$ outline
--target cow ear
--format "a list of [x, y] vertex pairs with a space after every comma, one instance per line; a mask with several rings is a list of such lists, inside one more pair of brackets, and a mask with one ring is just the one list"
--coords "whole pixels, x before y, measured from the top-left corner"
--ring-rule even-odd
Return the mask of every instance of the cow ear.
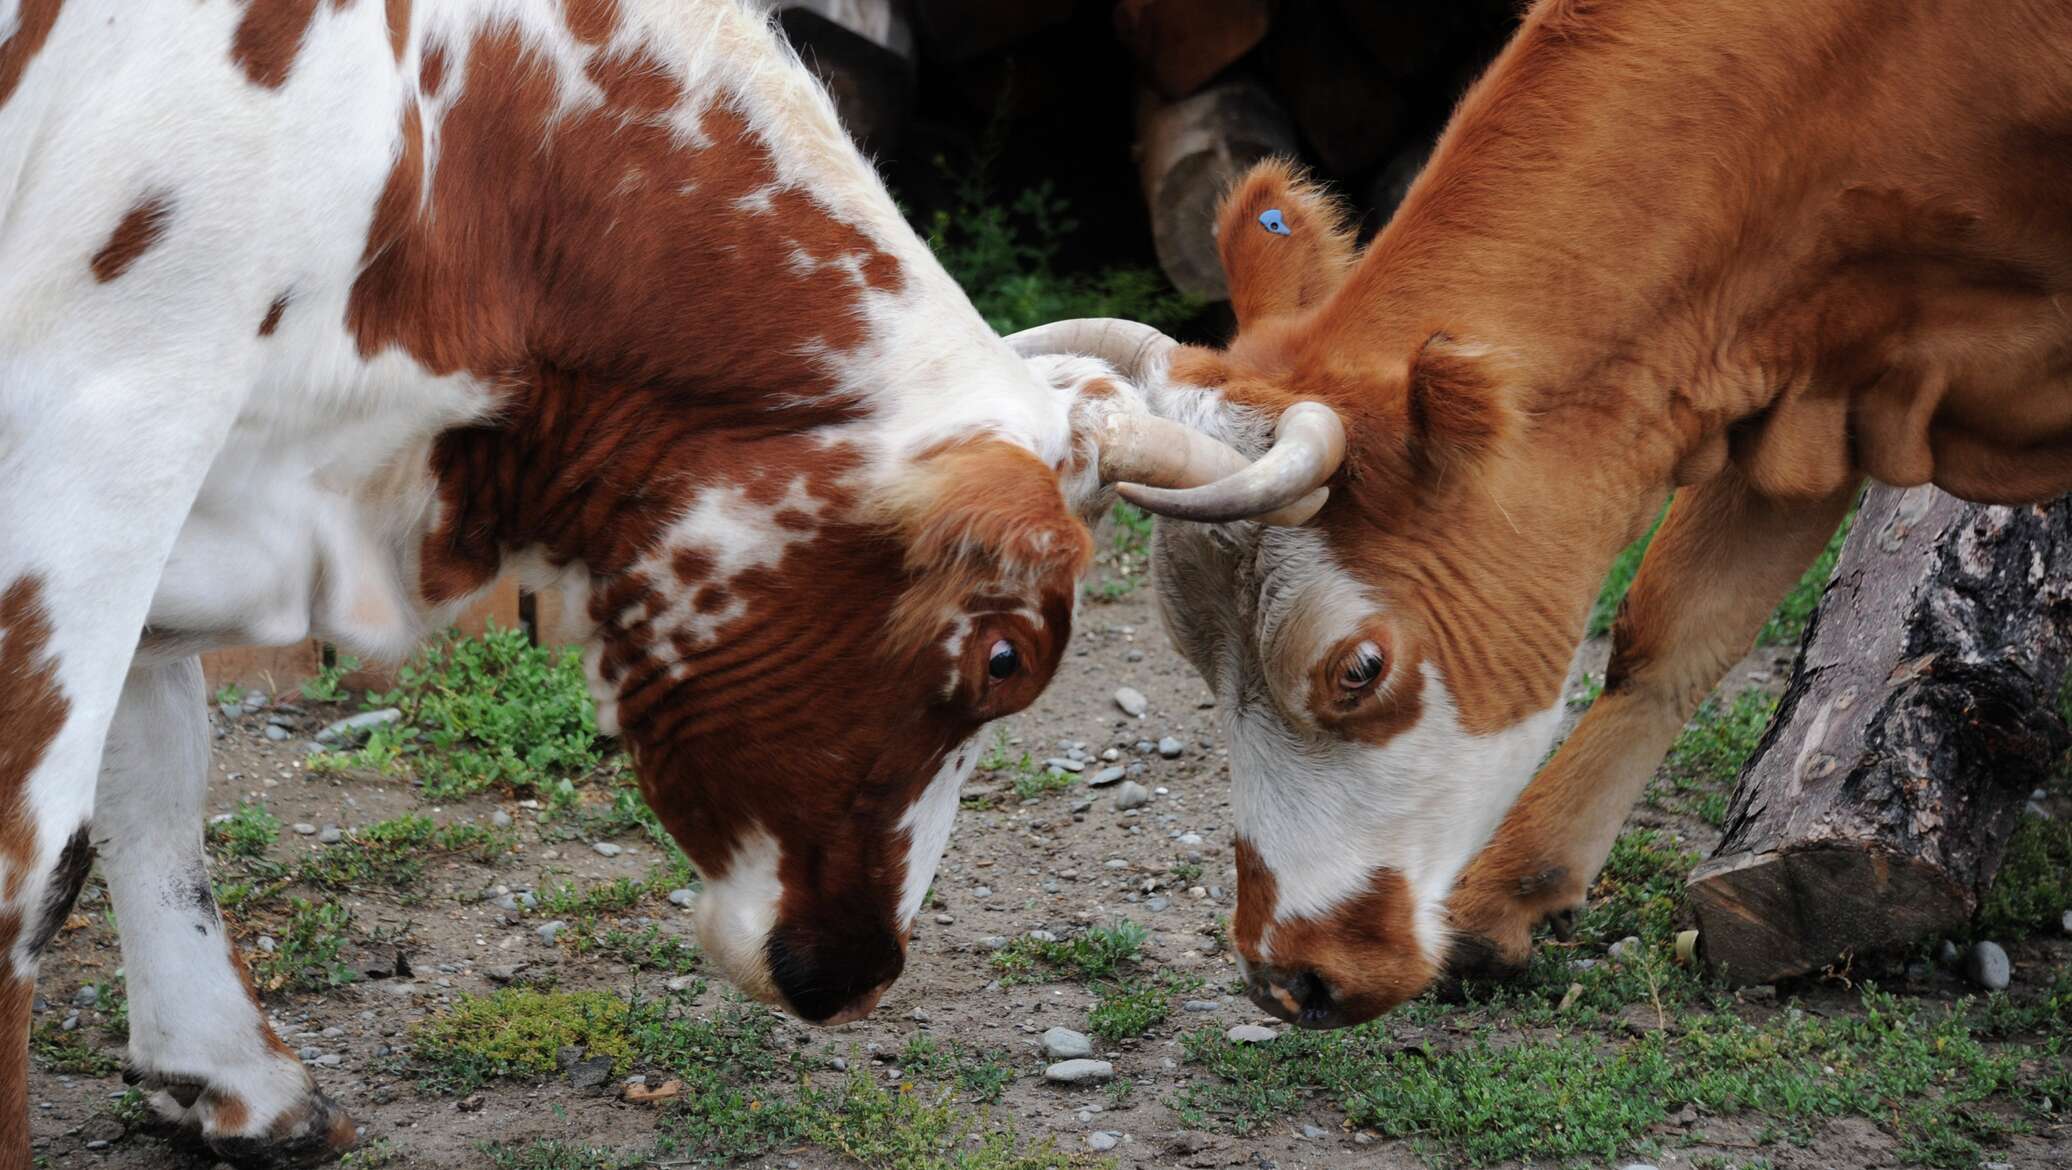
[[1270, 159], [1255, 165], [1228, 194], [1218, 215], [1218, 249], [1241, 332], [1271, 318], [1299, 312], [1322, 302], [1336, 290], [1356, 258], [1356, 247], [1345, 209], [1286, 160]]
[[1497, 448], [1514, 417], [1504, 397], [1505, 386], [1518, 375], [1503, 354], [1489, 347], [1462, 343], [1440, 333], [1429, 338], [1410, 366], [1404, 398], [1404, 426], [1411, 450], [1424, 466], [1440, 470], [1477, 461]]
[[949, 443], [920, 456], [889, 499], [892, 522], [904, 544], [906, 565], [915, 573], [964, 572], [998, 583], [1027, 583], [1058, 575], [1076, 577], [1091, 557], [1091, 534], [1067, 505], [1057, 472], [1023, 447], [990, 437]]

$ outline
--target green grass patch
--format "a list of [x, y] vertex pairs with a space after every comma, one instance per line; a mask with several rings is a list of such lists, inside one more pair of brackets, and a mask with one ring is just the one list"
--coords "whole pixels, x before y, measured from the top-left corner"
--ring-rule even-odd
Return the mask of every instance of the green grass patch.
[[1715, 1118], [1753, 1113], [1773, 1123], [1767, 1140], [1807, 1141], [1823, 1119], [1855, 1115], [1876, 1122], [1897, 1138], [1909, 1166], [1974, 1167], [1990, 1144], [2002, 1143], [2014, 1125], [1991, 1101], [2039, 1101], [2049, 1073], [2023, 1075], [2024, 1064], [2058, 1067], [2037, 1057], [2059, 1052], [2057, 1036], [2029, 1047], [1986, 1044], [1976, 1003], [1947, 1008], [1864, 990], [1859, 1012], [1820, 1017], [1793, 1008], [1758, 1025], [1727, 1012], [1686, 1011], [1677, 1017], [1678, 1030], [1634, 1037], [1582, 1027], [1525, 1035], [1484, 1026], [1446, 1049], [1393, 1041], [1388, 1020], [1343, 1033], [1286, 1033], [1268, 1045], [1235, 1045], [1210, 1028], [1184, 1037], [1188, 1060], [1207, 1074], [1183, 1089], [1177, 1104], [1185, 1119], [1249, 1133], [1321, 1096], [1339, 1103], [1351, 1122], [1414, 1143], [1439, 1165], [1614, 1159], [1644, 1142], [1649, 1128], [1686, 1105]]
[[2055, 928], [2066, 910], [2072, 909], [2072, 823], [2039, 817], [2024, 817], [2015, 827], [1991, 887], [1982, 902], [1975, 920], [1980, 937], [2000, 938]]
[[424, 1021], [411, 1032], [415, 1061], [428, 1070], [427, 1085], [445, 1092], [467, 1092], [495, 1078], [544, 1079], [559, 1069], [558, 1056], [563, 1048], [581, 1046], [588, 1057], [611, 1056], [615, 1073], [623, 1071], [636, 1055], [626, 1001], [605, 992], [548, 992], [512, 987], [483, 996], [464, 996], [447, 1011]]
[[408, 891], [421, 881], [427, 862], [436, 857], [464, 857], [487, 865], [509, 850], [514, 840], [509, 833], [463, 824], [441, 826], [421, 815], [411, 814], [347, 831], [339, 843], [317, 849], [296, 870], [296, 880], [327, 890], [342, 891], [377, 885]]
[[1713, 826], [1723, 826], [1731, 790], [1740, 770], [1756, 748], [1776, 711], [1778, 699], [1758, 689], [1745, 690], [1724, 706], [1716, 698], [1708, 698], [1676, 740], [1651, 786], [1650, 797], [1659, 806], [1696, 816]]
[[493, 788], [550, 794], [584, 776], [605, 760], [605, 744], [598, 731], [577, 650], [534, 647], [522, 630], [491, 628], [479, 637], [453, 637], [432, 646], [401, 670], [395, 690], [365, 696], [369, 708], [395, 706], [404, 712], [400, 725], [379, 729], [355, 752], [318, 754], [309, 764], [315, 770], [362, 767], [415, 777], [431, 798], [447, 798]]
[[241, 799], [234, 811], [225, 820], [213, 821], [206, 828], [206, 842], [225, 855], [238, 858], [259, 858], [278, 839], [281, 823], [260, 803]]
[[476, 1147], [487, 1159], [492, 1170], [629, 1170], [652, 1163], [642, 1156], [569, 1142], [546, 1140], [537, 1140], [521, 1144], [483, 1143]]
[[955, 1086], [968, 1100], [983, 1103], [997, 1102], [1014, 1075], [1013, 1065], [1000, 1052], [977, 1053], [955, 1042], [942, 1042], [924, 1033], [916, 1033], [899, 1053], [899, 1067], [907, 1078], [932, 1081]]
[[1091, 927], [1073, 938], [1052, 941], [1025, 936], [1016, 939], [990, 957], [993, 966], [1004, 974], [1003, 983], [1032, 982], [1041, 969], [1087, 981], [1113, 978], [1124, 965], [1136, 963], [1150, 931], [1126, 918], [1107, 926]]
[[1201, 980], [1162, 975], [1158, 977], [1106, 981], [1095, 985], [1096, 1003], [1088, 1012], [1089, 1031], [1112, 1042], [1141, 1036], [1169, 1018], [1175, 997], [1201, 988]]
[[290, 917], [284, 928], [277, 933], [273, 952], [256, 952], [249, 966], [256, 986], [266, 991], [319, 992], [355, 981], [359, 976], [342, 958], [351, 922], [351, 911], [339, 902], [316, 902], [298, 898], [290, 899]]

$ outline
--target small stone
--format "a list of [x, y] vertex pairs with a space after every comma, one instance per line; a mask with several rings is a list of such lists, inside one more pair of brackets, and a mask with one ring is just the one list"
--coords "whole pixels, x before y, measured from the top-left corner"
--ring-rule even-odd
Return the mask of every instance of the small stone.
[[1158, 754], [1164, 758], [1171, 759], [1179, 757], [1184, 749], [1184, 744], [1177, 737], [1167, 736], [1159, 740], [1157, 746]]
[[972, 891], [972, 897], [979, 899], [983, 899], [990, 898], [993, 893], [992, 889], [988, 886], [981, 885], [976, 887]]
[[1059, 941], [1056, 933], [1043, 929], [1033, 929], [1026, 932], [1024, 936], [1032, 941], [1042, 943], [1055, 943]]
[[1010, 940], [1004, 936], [994, 935], [980, 938], [976, 944], [977, 949], [988, 951], [998, 951], [1006, 947]]
[[269, 724], [265, 727], [264, 734], [268, 740], [279, 742], [284, 741], [292, 737], [291, 733], [286, 729], [276, 724]]
[[487, 968], [484, 973], [491, 982], [501, 984], [508, 984], [516, 980], [521, 969], [519, 965], [501, 965]]
[[2004, 990], [2009, 986], [2011, 978], [2011, 964], [2006, 952], [1999, 944], [1988, 941], [1979, 941], [1972, 949], [1967, 959], [1966, 973], [1973, 983], [1989, 990]]
[[1937, 961], [1946, 968], [1955, 968], [1960, 961], [1961, 955], [1959, 949], [1952, 940], [1946, 939], [1940, 943], [1937, 952]]
[[1120, 1138], [1115, 1134], [1104, 1131], [1097, 1131], [1087, 1136], [1086, 1141], [1090, 1149], [1097, 1152], [1105, 1152], [1113, 1149], [1118, 1145]]
[[1312, 1124], [1302, 1124], [1301, 1129], [1302, 1136], [1306, 1139], [1313, 1140], [1321, 1139], [1329, 1136], [1329, 1131]]
[[1226, 1038], [1232, 1043], [1245, 1044], [1267, 1043], [1273, 1041], [1279, 1035], [1275, 1030], [1255, 1024], [1243, 1024], [1232, 1027], [1226, 1034]]
[[1086, 766], [1085, 762], [1067, 757], [1049, 757], [1044, 762], [1046, 767], [1053, 770], [1068, 773], [1081, 773]]
[[340, 843], [343, 838], [342, 830], [334, 825], [322, 827], [317, 836], [319, 844], [332, 845]]
[[1118, 811], [1125, 811], [1141, 807], [1150, 801], [1151, 793], [1146, 787], [1133, 781], [1125, 781], [1117, 791], [1115, 798], [1115, 805]]
[[595, 842], [592, 846], [593, 851], [599, 855], [608, 858], [620, 856], [624, 851], [623, 847], [611, 842]]
[[681, 975], [671, 978], [665, 985], [668, 991], [675, 993], [681, 993], [697, 987], [700, 981], [697, 976]]
[[291, 827], [292, 831], [299, 835], [308, 836], [315, 835], [318, 830], [314, 824], [305, 822], [296, 822]]
[[1204, 840], [1200, 834], [1188, 831], [1177, 838], [1177, 843], [1184, 847], [1197, 847], [1203, 844]]
[[260, 951], [267, 954], [274, 954], [278, 945], [276, 940], [270, 936], [261, 935], [257, 940], [255, 944]]
[[355, 740], [377, 728], [397, 723], [402, 719], [402, 713], [399, 708], [391, 707], [359, 714], [334, 722], [317, 733], [317, 742], [328, 744], [345, 740]]
[[669, 903], [679, 907], [688, 908], [694, 905], [696, 897], [696, 891], [687, 887], [671, 890], [667, 896]]
[[1045, 1069], [1044, 1078], [1051, 1083], [1071, 1085], [1106, 1082], [1114, 1077], [1114, 1068], [1110, 1062], [1091, 1059], [1072, 1059], [1054, 1063]]
[[1055, 1062], [1089, 1058], [1094, 1050], [1090, 1038], [1079, 1032], [1063, 1027], [1051, 1027], [1042, 1034], [1041, 1046], [1046, 1059]]
[[541, 942], [551, 946], [555, 944], [560, 933], [566, 929], [567, 923], [562, 920], [553, 920], [536, 928], [535, 932]]
[[78, 989], [73, 998], [72, 1002], [74, 1006], [85, 1007], [91, 1007], [97, 1005], [99, 998], [99, 990], [97, 985], [89, 984]]
[[1090, 787], [1105, 787], [1116, 783], [1122, 780], [1126, 773], [1126, 768], [1119, 766], [1115, 766], [1102, 769], [1091, 776], [1087, 782]]
[[1125, 686], [1117, 689], [1113, 696], [1115, 704], [1126, 714], [1132, 717], [1142, 717], [1148, 710], [1148, 700], [1141, 692], [1131, 687]]
[[2072, 936], [2072, 909], [2068, 909], [2063, 914], [2061, 918], [2061, 932], [2068, 936]]
[[569, 1070], [571, 1087], [581, 1090], [602, 1087], [612, 1080], [613, 1059], [607, 1055], [574, 1063]]
[[306, 1061], [312, 1061], [323, 1055], [320, 1048], [313, 1046], [306, 1046], [298, 1050], [297, 1055], [299, 1059]]
[[1121, 753], [1119, 749], [1111, 747], [1101, 752], [1099, 757], [1102, 761], [1112, 763], [1121, 759]]
[[1621, 1167], [1620, 1170], [1658, 1170], [1653, 1164], [1641, 1163], [1631, 1163]]
[[502, 809], [496, 809], [491, 816], [491, 824], [497, 828], [509, 828], [514, 823], [509, 813]]
[[342, 1056], [335, 1054], [325, 1054], [314, 1059], [311, 1063], [321, 1067], [336, 1067], [342, 1063]]
[[846, 1072], [848, 1069], [848, 1062], [844, 1057], [836, 1056], [829, 1059], [829, 1066], [833, 1071], [840, 1072]]
[[1148, 899], [1145, 904], [1147, 909], [1153, 913], [1161, 912], [1168, 908], [1170, 904], [1168, 899], [1159, 896], [1155, 896]]
[[1636, 936], [1627, 936], [1611, 944], [1607, 951], [1607, 958], [1618, 961], [1639, 959], [1642, 952], [1642, 941]]
[[241, 704], [231, 703], [219, 703], [218, 707], [219, 713], [227, 720], [236, 720], [244, 714]]

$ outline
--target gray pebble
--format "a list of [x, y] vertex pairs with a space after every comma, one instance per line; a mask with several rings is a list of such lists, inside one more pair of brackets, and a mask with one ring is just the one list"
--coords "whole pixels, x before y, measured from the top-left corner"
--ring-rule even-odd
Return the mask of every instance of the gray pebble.
[[315, 1046], [306, 1046], [298, 1050], [298, 1058], [307, 1061], [312, 1061], [323, 1055], [322, 1050]]
[[342, 841], [343, 835], [341, 829], [334, 825], [322, 827], [317, 836], [318, 843], [327, 845], [337, 844]]
[[2004, 990], [2009, 986], [2011, 978], [2011, 964], [2006, 952], [1999, 944], [1988, 941], [1979, 941], [1972, 949], [1967, 959], [1966, 973], [1973, 983], [1989, 990]]
[[314, 1059], [311, 1063], [323, 1067], [336, 1067], [342, 1063], [342, 1056], [335, 1054], [325, 1054]]
[[1198, 847], [1205, 842], [1199, 833], [1188, 832], [1181, 835], [1176, 839], [1178, 844], [1185, 847]]
[[544, 944], [553, 945], [562, 931], [566, 929], [567, 923], [562, 920], [553, 920], [536, 928], [535, 933]]
[[604, 857], [609, 858], [617, 857], [624, 852], [623, 847], [611, 842], [595, 842], [592, 846], [594, 852]]
[[1614, 960], [1636, 960], [1642, 956], [1642, 941], [1636, 936], [1628, 936], [1613, 943], [1607, 950], [1607, 957]]
[[497, 809], [492, 813], [491, 820], [493, 826], [499, 828], [510, 828], [513, 821], [509, 813], [501, 809]]
[[1160, 896], [1155, 896], [1148, 899], [1145, 904], [1148, 910], [1154, 913], [1161, 912], [1168, 908], [1170, 904], [1168, 899]]
[[298, 822], [291, 826], [293, 832], [299, 835], [308, 836], [316, 834], [318, 830], [314, 824], [303, 822]]
[[697, 894], [693, 889], [686, 887], [672, 890], [667, 896], [667, 900], [674, 905], [687, 908], [693, 905]]
[[99, 991], [96, 985], [89, 984], [78, 989], [73, 998], [72, 1002], [74, 1006], [87, 1007], [95, 1006], [99, 999]]
[[829, 1059], [829, 1066], [833, 1071], [840, 1072], [846, 1072], [848, 1068], [848, 1063], [845, 1057], [836, 1056]]
[[1185, 745], [1176, 737], [1168, 736], [1162, 738], [1158, 741], [1157, 748], [1158, 753], [1161, 757], [1169, 759], [1176, 758], [1182, 754]]
[[1330, 1131], [1312, 1124], [1305, 1124], [1301, 1126], [1302, 1137], [1313, 1140], [1321, 1139], [1329, 1136]]
[[1090, 1038], [1079, 1032], [1063, 1027], [1051, 1027], [1042, 1034], [1041, 1046], [1046, 1059], [1054, 1062], [1081, 1059], [1091, 1057], [1093, 1050]]
[[1087, 782], [1090, 787], [1104, 787], [1115, 783], [1123, 779], [1126, 771], [1124, 767], [1114, 766], [1102, 769], [1091, 776]]
[[572, 1065], [569, 1070], [571, 1086], [577, 1089], [591, 1089], [600, 1087], [611, 1081], [613, 1060], [608, 1055], [578, 1062]]
[[1186, 1001], [1183, 1005], [1183, 1010], [1188, 1012], [1205, 1013], [1211, 1013], [1219, 1010], [1220, 1005], [1214, 1001], [1196, 999]]
[[1133, 648], [1125, 653], [1125, 661], [1133, 663], [1144, 661], [1145, 655], [1142, 650]]
[[264, 953], [271, 954], [275, 952], [278, 944], [271, 936], [260, 936], [255, 945]]
[[1232, 1027], [1226, 1034], [1226, 1038], [1232, 1043], [1247, 1044], [1266, 1043], [1275, 1039], [1278, 1033], [1273, 1029], [1253, 1024], [1243, 1024]]
[[671, 978], [665, 985], [669, 992], [682, 992], [693, 989], [700, 982], [696, 976], [684, 975]]
[[993, 893], [992, 889], [988, 886], [981, 885], [973, 888], [972, 897], [979, 899], [983, 899], [990, 898]]
[[1077, 773], [1083, 771], [1086, 765], [1084, 761], [1072, 759], [1068, 757], [1051, 757], [1044, 761], [1045, 767], [1062, 772]]
[[278, 725], [268, 724], [265, 729], [264, 734], [268, 740], [278, 742], [288, 740], [292, 734], [286, 729]]
[[334, 722], [317, 733], [317, 741], [326, 744], [347, 740], [355, 740], [377, 728], [399, 722], [403, 716], [399, 708], [391, 707], [359, 714]]
[[1091, 1059], [1074, 1059], [1054, 1063], [1045, 1069], [1044, 1078], [1051, 1083], [1071, 1085], [1106, 1082], [1114, 1077], [1114, 1068], [1110, 1062]]
[[1097, 1152], [1105, 1152], [1113, 1149], [1119, 1144], [1119, 1137], [1112, 1133], [1104, 1131], [1097, 1131], [1087, 1136], [1086, 1141], [1089, 1148]]
[[1142, 717], [1148, 710], [1148, 700], [1141, 692], [1131, 687], [1125, 686], [1117, 689], [1113, 696], [1115, 704], [1126, 714], [1132, 717]]
[[2068, 909], [2064, 913], [2061, 919], [2061, 931], [2068, 936], [2072, 936], [2072, 909]]
[[1133, 781], [1125, 781], [1117, 791], [1115, 805], [1118, 811], [1125, 811], [1143, 806], [1151, 800], [1151, 793], [1146, 787]]
[[1962, 957], [1959, 949], [1953, 941], [1946, 939], [1940, 943], [1937, 952], [1937, 960], [1943, 967], [1955, 969]]

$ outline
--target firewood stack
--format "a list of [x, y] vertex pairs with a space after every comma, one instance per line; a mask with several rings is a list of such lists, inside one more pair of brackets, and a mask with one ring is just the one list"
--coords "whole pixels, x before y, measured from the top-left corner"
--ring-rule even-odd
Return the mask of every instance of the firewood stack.
[[[845, 119], [864, 144], [882, 155], [909, 120], [940, 117], [931, 100], [959, 100], [983, 115], [1032, 118], [1095, 87], [1115, 95], [1109, 118], [1134, 133], [1136, 177], [1159, 263], [1178, 289], [1210, 301], [1227, 296], [1211, 233], [1214, 206], [1233, 178], [1254, 161], [1272, 155], [1299, 157], [1378, 226], [1400, 202], [1454, 101], [1507, 37], [1515, 19], [1513, 0], [771, 0], [787, 32], [834, 92]], [[950, 82], [915, 108], [916, 73], [937, 70]], [[1121, 80], [1107, 53], [1118, 42], [1127, 51]], [[1060, 157], [1058, 168], [1082, 167], [1088, 161]]]

